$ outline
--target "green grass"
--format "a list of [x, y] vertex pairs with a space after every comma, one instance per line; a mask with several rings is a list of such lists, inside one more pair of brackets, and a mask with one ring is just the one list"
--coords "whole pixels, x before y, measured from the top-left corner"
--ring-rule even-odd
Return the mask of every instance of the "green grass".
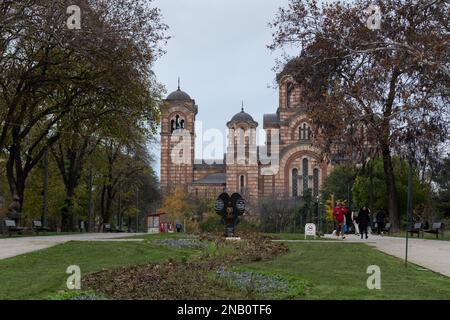
[[191, 234], [187, 234], [182, 232], [180, 233], [164, 233], [152, 234], [148, 234], [133, 236], [127, 236], [125, 233], [123, 238], [128, 239], [144, 239], [148, 240], [165, 239], [169, 238], [178, 239], [180, 239], [193, 238], [197, 236]]
[[66, 280], [69, 275], [65, 273], [69, 265], [78, 265], [81, 269], [82, 274], [123, 266], [151, 262], [166, 261], [169, 257], [176, 260], [187, 259], [200, 254], [200, 250], [186, 249], [170, 249], [160, 246], [155, 246], [145, 242], [78, 242], [74, 241], [47, 249], [3, 260], [0, 260], [0, 299], [45, 299], [61, 290], [65, 289]]
[[[276, 238], [276, 239], [285, 240], [305, 240], [305, 236], [304, 233], [266, 233], [266, 235], [272, 236]], [[322, 237], [316, 236], [315, 240], [334, 240]], [[314, 237], [310, 236], [308, 236], [306, 240], [314, 240]]]
[[[399, 259], [385, 254], [363, 244], [318, 243], [301, 243], [289, 244], [290, 250], [288, 254], [279, 257], [272, 261], [248, 264], [238, 269], [266, 273], [290, 277], [295, 279], [307, 281], [309, 289], [306, 296], [297, 298], [316, 299], [450, 299], [450, 278], [428, 271], [419, 271], [417, 266], [410, 264], [405, 268], [403, 261]], [[366, 282], [369, 276], [366, 272], [369, 265], [378, 265], [381, 270], [381, 290], [367, 290]]]

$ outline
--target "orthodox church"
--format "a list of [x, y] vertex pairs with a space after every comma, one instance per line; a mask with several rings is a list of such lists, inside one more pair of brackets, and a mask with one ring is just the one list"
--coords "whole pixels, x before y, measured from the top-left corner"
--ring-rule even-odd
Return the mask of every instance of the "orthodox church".
[[[263, 126], [266, 136], [265, 146], [256, 146], [256, 130], [258, 123], [243, 109], [227, 122], [228, 134], [228, 145], [223, 160], [212, 164], [194, 159], [195, 141], [195, 121], [199, 109], [194, 99], [180, 88], [169, 94], [163, 102], [161, 122], [161, 186], [164, 193], [178, 185], [184, 187], [192, 194], [213, 198], [225, 191], [229, 193], [240, 192], [247, 200], [256, 200], [266, 197], [297, 197], [309, 192], [314, 196], [318, 196], [325, 179], [332, 169], [333, 165], [328, 156], [324, 154], [316, 144], [311, 128], [311, 122], [301, 101], [301, 89], [290, 75], [282, 75], [277, 79], [279, 91], [279, 105], [276, 113], [263, 115]], [[183, 150], [178, 150], [180, 143], [180, 135], [185, 137]], [[181, 153], [184, 161], [177, 161], [172, 155]], [[240, 146], [244, 152], [239, 153]]]

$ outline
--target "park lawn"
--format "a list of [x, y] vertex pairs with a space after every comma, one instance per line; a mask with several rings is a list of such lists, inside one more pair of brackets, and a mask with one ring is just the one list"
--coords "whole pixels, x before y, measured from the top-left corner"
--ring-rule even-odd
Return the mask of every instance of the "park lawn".
[[137, 235], [131, 236], [127, 236], [125, 233], [123, 239], [141, 239], [152, 240], [169, 239], [167, 238], [176, 239], [185, 239], [196, 238], [196, 236], [192, 234], [186, 233], [180, 232], [182, 233], [167, 233], [147, 234]]
[[200, 254], [200, 250], [190, 249], [176, 249], [153, 245], [147, 242], [81, 242], [73, 241], [47, 249], [34, 252], [7, 259], [0, 260], [0, 300], [7, 299], [46, 299], [60, 291], [66, 289], [66, 280], [69, 275], [65, 273], [69, 265], [79, 265], [82, 274], [124, 266], [166, 261], [170, 258], [177, 260], [193, 258]]
[[[274, 239], [285, 240], [305, 240], [305, 237], [304, 233], [268, 233], [264, 234], [267, 235], [276, 238]], [[325, 237], [316, 236], [315, 240], [325, 240], [329, 241], [334, 239], [325, 238]], [[314, 240], [314, 237], [310, 236], [308, 236], [306, 240]]]
[[[363, 244], [327, 243], [296, 243], [288, 244], [290, 252], [271, 261], [247, 264], [243, 266], [236, 267], [237, 270], [258, 272], [266, 274], [280, 275], [291, 279], [306, 280], [308, 289], [306, 295], [297, 297], [301, 299], [423, 299], [450, 299], [450, 278], [440, 275], [428, 270], [424, 271], [419, 271], [417, 266], [410, 263], [406, 269], [402, 260], [385, 254], [373, 248]], [[369, 276], [366, 272], [369, 265], [379, 265], [381, 272], [381, 290], [371, 290], [367, 289], [366, 283]]]

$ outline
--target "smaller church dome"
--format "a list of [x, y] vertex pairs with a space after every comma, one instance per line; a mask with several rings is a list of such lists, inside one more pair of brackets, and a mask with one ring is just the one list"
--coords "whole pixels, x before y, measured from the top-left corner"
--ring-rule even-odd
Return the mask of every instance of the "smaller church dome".
[[183, 100], [191, 100], [191, 98], [187, 93], [183, 91], [179, 88], [177, 88], [179, 89], [169, 94], [166, 99], [167, 100], [173, 101], [178, 100], [178, 101]]
[[258, 124], [252, 117], [251, 115], [245, 112], [244, 111], [243, 107], [242, 106], [241, 112], [238, 113], [233, 116], [231, 120], [227, 123], [228, 126], [232, 124], [245, 123], [249, 123], [254, 124], [257, 126]]

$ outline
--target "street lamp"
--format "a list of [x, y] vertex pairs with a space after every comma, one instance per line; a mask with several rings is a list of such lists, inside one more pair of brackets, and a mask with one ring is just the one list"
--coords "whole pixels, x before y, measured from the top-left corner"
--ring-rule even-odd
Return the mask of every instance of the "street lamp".
[[44, 171], [43, 192], [43, 199], [42, 214], [41, 219], [42, 227], [46, 227], [47, 226], [48, 206], [48, 181], [49, 177], [48, 166], [48, 151], [49, 153], [48, 147], [47, 147], [44, 154], [44, 160], [43, 158], [44, 167]]
[[320, 235], [322, 234], [322, 230], [321, 225], [322, 225], [321, 216], [321, 208], [320, 197], [321, 196], [317, 195], [317, 216], [318, 230]]
[[405, 260], [405, 267], [407, 267], [408, 257], [408, 249], [409, 231], [412, 225], [412, 196], [413, 198], [412, 191], [413, 165], [414, 145], [415, 145], [416, 133], [412, 128], [412, 126], [408, 126], [406, 137], [406, 141], [408, 149], [408, 165], [409, 169], [408, 178], [407, 204], [407, 216], [406, 237]]

